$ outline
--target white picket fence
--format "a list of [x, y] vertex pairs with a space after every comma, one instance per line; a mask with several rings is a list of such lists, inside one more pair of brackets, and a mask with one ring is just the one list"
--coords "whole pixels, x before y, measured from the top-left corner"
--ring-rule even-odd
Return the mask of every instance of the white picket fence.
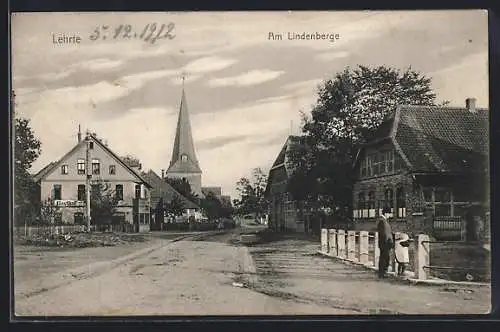
[[[374, 269], [378, 268], [380, 253], [378, 246], [378, 233], [365, 231], [347, 231], [340, 229], [321, 229], [321, 253], [329, 256], [359, 264]], [[413, 271], [408, 271], [408, 274], [413, 275], [415, 279], [424, 280], [429, 279], [429, 240], [429, 236], [424, 234], [419, 234], [412, 240], [413, 250], [409, 252], [414, 254], [410, 255], [413, 265]], [[391, 273], [395, 273], [398, 267], [394, 257], [393, 258], [389, 268]]]

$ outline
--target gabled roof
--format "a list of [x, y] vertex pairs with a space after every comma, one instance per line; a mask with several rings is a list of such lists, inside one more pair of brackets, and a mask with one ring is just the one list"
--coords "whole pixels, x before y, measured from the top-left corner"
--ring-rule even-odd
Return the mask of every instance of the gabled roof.
[[484, 169], [489, 150], [488, 110], [478, 109], [474, 113], [465, 108], [428, 106], [419, 106], [405, 105], [397, 108], [392, 119], [380, 129], [377, 137], [368, 143], [365, 147], [373, 145], [385, 139], [391, 139], [397, 151], [405, 162], [410, 171], [427, 173], [442, 172], [457, 173]]
[[175, 197], [180, 198], [184, 204], [184, 208], [195, 209], [199, 209], [199, 206], [194, 203], [181, 194], [173, 188], [170, 184], [165, 181], [158, 175], [154, 171], [150, 170], [146, 173], [143, 173], [143, 177], [147, 179], [152, 186], [151, 195], [151, 204], [154, 208], [158, 203], [161, 197], [165, 202], [169, 202]]
[[57, 163], [58, 162], [51, 162], [44, 167], [37, 173], [34, 175], [33, 176], [33, 180], [36, 182], [38, 182], [48, 174], [53, 168]]
[[290, 149], [293, 144], [299, 144], [301, 141], [301, 136], [289, 135], [284, 144], [277, 157], [272, 165], [270, 169], [266, 186], [265, 193], [268, 194], [269, 192], [271, 179], [271, 175], [275, 170], [279, 169], [284, 168], [287, 175], [289, 175], [290, 170], [287, 164], [287, 157], [286, 155]]
[[[141, 182], [147, 186], [151, 188], [151, 185], [137, 172], [128, 165], [119, 157], [107, 146], [104, 144], [96, 137], [92, 134], [88, 134], [92, 141], [100, 147], [106, 152], [114, 158], [119, 164], [125, 168]], [[67, 153], [57, 162], [53, 162], [48, 165], [41, 170], [36, 176], [36, 181], [40, 181], [44, 178], [60, 165], [60, 164], [81, 147], [86, 144], [85, 138], [79, 142]]]
[[[193, 140], [191, 126], [185, 93], [183, 88], [175, 136], [171, 161], [167, 173], [202, 173], [196, 155]], [[183, 155], [187, 155], [187, 160], [182, 162], [181, 158]]]
[[300, 139], [300, 136], [297, 136], [292, 135], [288, 136], [283, 146], [274, 162], [271, 167], [271, 170], [280, 167], [285, 167], [286, 165], [286, 154], [289, 150], [292, 144], [299, 143]]

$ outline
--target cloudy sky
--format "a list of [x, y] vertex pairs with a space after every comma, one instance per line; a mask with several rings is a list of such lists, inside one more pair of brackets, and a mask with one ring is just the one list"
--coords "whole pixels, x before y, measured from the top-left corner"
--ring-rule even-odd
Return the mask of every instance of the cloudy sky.
[[[225, 193], [236, 196], [235, 183], [240, 177], [249, 175], [252, 168], [259, 167], [268, 170], [288, 135], [299, 133], [300, 111], [309, 111], [315, 100], [317, 84], [348, 66], [365, 65], [387, 65], [403, 69], [409, 66], [433, 78], [433, 87], [440, 100], [449, 100], [452, 105], [462, 106], [466, 97], [476, 97], [478, 107], [488, 107], [487, 15], [485, 11], [426, 11], [366, 12], [157, 13], [43, 13], [15, 14], [12, 18], [12, 85], [16, 91], [19, 114], [30, 119], [36, 134], [41, 139], [43, 152], [31, 171], [36, 172], [49, 162], [60, 158], [75, 144], [78, 125], [97, 133], [119, 155], [132, 154], [140, 158], [144, 167], [159, 173], [169, 165], [182, 86], [182, 72], [186, 73], [185, 87], [195, 143], [203, 175], [203, 186], [221, 185]], [[108, 39], [92, 41], [90, 37], [96, 27], [106, 25], [111, 32], [120, 25], [131, 25], [133, 33], [139, 34], [147, 24], [166, 24], [175, 23], [173, 39], [159, 39], [153, 44], [137, 39], [113, 38], [112, 33], [106, 34]], [[287, 40], [287, 32], [339, 34], [339, 40]], [[81, 44], [55, 45], [52, 37], [80, 35]], [[269, 32], [283, 33], [283, 40], [269, 40]]]

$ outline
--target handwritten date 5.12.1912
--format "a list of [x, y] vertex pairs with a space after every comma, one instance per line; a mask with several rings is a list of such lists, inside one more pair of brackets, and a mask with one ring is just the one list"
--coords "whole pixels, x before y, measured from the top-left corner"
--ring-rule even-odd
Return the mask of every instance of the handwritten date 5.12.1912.
[[140, 39], [146, 42], [153, 44], [160, 39], [174, 39], [175, 35], [173, 32], [175, 28], [175, 24], [171, 22], [167, 24], [149, 23], [142, 27], [135, 29], [131, 24], [122, 24], [113, 27], [106, 25], [99, 26], [94, 29], [89, 38], [91, 41], [104, 40], [115, 40], [120, 39], [124, 40], [135, 39]]

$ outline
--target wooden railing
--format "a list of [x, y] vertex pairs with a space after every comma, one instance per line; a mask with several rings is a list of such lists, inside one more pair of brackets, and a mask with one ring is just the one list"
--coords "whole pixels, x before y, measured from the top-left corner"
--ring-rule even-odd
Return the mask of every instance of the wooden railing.
[[[340, 229], [322, 229], [321, 234], [321, 253], [337, 258], [369, 267], [374, 269], [378, 268], [380, 253], [378, 246], [378, 233], [365, 231], [347, 231]], [[420, 234], [414, 239], [410, 239], [414, 247], [410, 252], [413, 252], [413, 257], [409, 256], [414, 270], [407, 273], [414, 275], [416, 279], [424, 280], [429, 278], [429, 273], [428, 269], [429, 263], [429, 237], [424, 234]], [[393, 258], [389, 268], [389, 272], [394, 273], [398, 270], [398, 265], [393, 256]]]

